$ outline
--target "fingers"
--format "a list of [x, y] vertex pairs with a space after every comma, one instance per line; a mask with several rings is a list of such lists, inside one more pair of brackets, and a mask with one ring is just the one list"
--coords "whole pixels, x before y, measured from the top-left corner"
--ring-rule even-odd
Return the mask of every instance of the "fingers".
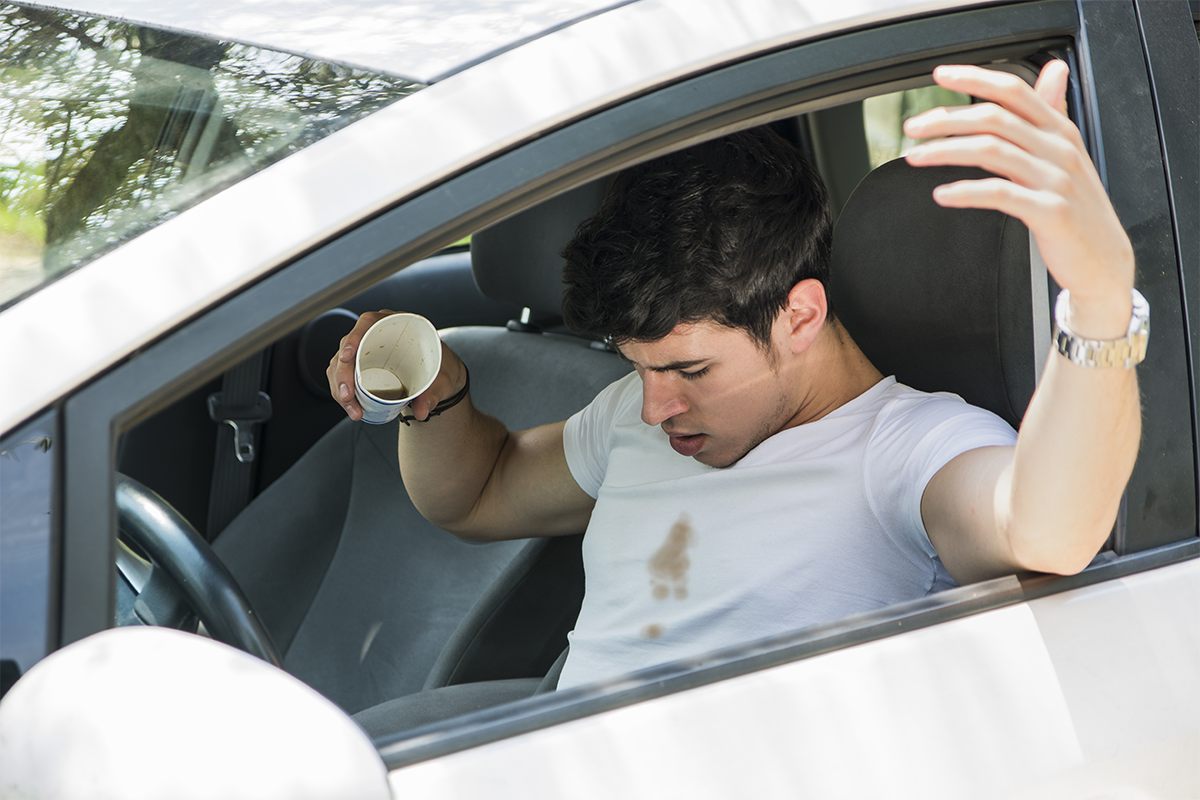
[[1062, 201], [1070, 202], [1101, 189], [1076, 127], [1057, 108], [1064, 105], [1068, 74], [1066, 64], [1055, 60], [1044, 67], [1035, 88], [1014, 75], [971, 67], [940, 67], [934, 72], [938, 84], [993, 101], [950, 109], [937, 109], [909, 120], [904, 131], [913, 138], [943, 137], [914, 146], [906, 157], [913, 166], [957, 165], [978, 167], [1002, 176], [1030, 192], [1007, 190], [992, 181], [973, 189], [965, 183], [940, 187], [934, 198], [946, 206], [991, 208], [1019, 217], [1033, 228], [1034, 219]]
[[441, 400], [445, 381], [442, 373], [426, 391], [419, 395], [410, 402], [408, 408], [415, 418], [420, 421], [428, 420], [429, 415]]
[[1059, 130], [1064, 122], [1070, 123], [1059, 110], [1060, 100], [1051, 93], [1060, 93], [1065, 101], [1066, 65], [1058, 60], [1044, 67], [1038, 81], [1043, 87], [1040, 93], [1016, 75], [972, 66], [938, 66], [932, 74], [937, 85], [984, 100], [990, 101], [1010, 111], [1038, 128]]
[[413, 415], [420, 421], [426, 420], [435, 407], [443, 400], [451, 397], [458, 392], [465, 383], [466, 371], [461, 361], [449, 347], [442, 343], [442, 359], [438, 376], [427, 390], [412, 400], [409, 407]]
[[[1033, 156], [1053, 161], [1069, 158], [1074, 152], [1083, 151], [1082, 140], [1074, 126], [1067, 122], [1065, 127], [1059, 124], [1054, 131], [1044, 130], [1006, 109], [993, 103], [980, 103], [967, 106], [934, 109], [905, 122], [904, 131], [910, 138], [951, 140], [943, 137], [957, 137], [977, 135], [987, 135], [1011, 144]], [[937, 143], [926, 142], [913, 149], [929, 149]]]
[[912, 147], [905, 158], [915, 166], [955, 165], [979, 167], [1002, 177], [954, 182], [937, 187], [933, 199], [945, 207], [994, 209], [1022, 220], [1034, 234], [1047, 267], [1060, 285], [1082, 295], [1090, 291], [1116, 296], [1125, 285], [1132, 286], [1133, 252], [1075, 125], [1064, 114], [1069, 71], [1063, 62], [1048, 62], [1033, 88], [1015, 75], [966, 66], [938, 67], [933, 76], [939, 85], [986, 101], [963, 107], [935, 109], [905, 122], [905, 133], [913, 139], [934, 139]]
[[1052, 108], [1056, 110], [1065, 117], [1067, 113], [1066, 95], [1068, 83], [1069, 69], [1065, 63], [1057, 59], [1046, 64], [1039, 75], [1034, 88], [1036, 93]]
[[931, 143], [917, 145], [910, 149], [906, 159], [914, 166], [956, 165], [977, 167], [1004, 176], [1025, 187], [1068, 189], [1068, 172], [1059, 163], [1071, 163], [1071, 153], [1055, 154], [1056, 158], [1043, 158], [1005, 139], [991, 135], [971, 136], [958, 136]]
[[1073, 180], [1086, 180], [1090, 165], [1079, 131], [1063, 113], [1068, 75], [1066, 65], [1056, 60], [1044, 66], [1035, 88], [1014, 75], [971, 67], [938, 67], [934, 78], [941, 85], [990, 101], [963, 107], [934, 109], [905, 122], [905, 133], [913, 139], [934, 139], [910, 149], [907, 160], [915, 166], [954, 165], [976, 166], [1003, 176], [1027, 188], [1070, 193]]
[[1063, 210], [1059, 198], [1053, 193], [1030, 189], [999, 178], [962, 181], [941, 185], [934, 190], [934, 199], [939, 205], [957, 208], [984, 208], [996, 210], [1014, 216], [1031, 216], [1045, 218], [1061, 215]]
[[350, 418], [356, 421], [362, 419], [362, 410], [355, 396], [354, 385], [354, 365], [357, 352], [362, 339], [371, 326], [380, 319], [395, 312], [388, 310], [377, 312], [368, 312], [360, 316], [353, 329], [340, 342], [338, 351], [331, 357], [327, 372], [331, 396], [343, 407]]
[[[354, 370], [355, 360], [362, 338], [375, 322], [395, 312], [386, 310], [362, 314], [352, 331], [342, 339], [337, 352], [331, 357], [327, 372], [331, 395], [343, 407], [350, 418], [357, 421], [362, 418], [362, 409], [356, 398], [354, 386]], [[466, 370], [461, 361], [443, 342], [440, 373], [428, 389], [409, 403], [408, 409], [420, 422], [428, 419], [430, 413], [442, 400], [452, 396], [465, 384]]]

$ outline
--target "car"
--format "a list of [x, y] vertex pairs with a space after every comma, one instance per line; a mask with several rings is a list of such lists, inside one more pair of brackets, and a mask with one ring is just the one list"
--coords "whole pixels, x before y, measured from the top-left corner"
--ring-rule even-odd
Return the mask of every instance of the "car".
[[[340, 766], [395, 797], [815, 796], [1172, 797], [1200, 795], [1200, 415], [1196, 285], [1200, 284], [1200, 3], [1177, 0], [994, 2], [678, 0], [422, 3], [201, 3], [0, 3], [4, 131], [0, 151], [0, 341], [9, 378], [0, 383], [0, 736], [6, 793], [31, 792], [35, 761], [46, 793], [84, 775], [79, 758], [153, 777], [149, 796], [236, 796], [235, 787], [292, 786], [337, 747], [302, 750], [301, 740], [368, 740], [369, 758]], [[973, 222], [936, 216], [926, 186], [903, 169], [901, 120], [933, 105], [972, 102], [932, 86], [934, 65], [974, 62], [1031, 80], [1052, 57], [1070, 65], [1069, 108], [1136, 252], [1139, 288], [1153, 309], [1151, 344], [1138, 373], [1143, 405], [1142, 448], [1108, 544], [1077, 576], [1009, 575], [561, 692], [548, 690], [584, 591], [579, 537], [469, 545], [424, 522], [402, 490], [389, 427], [354, 424], [329, 397], [323, 370], [358, 313], [387, 307], [426, 315], [471, 366], [474, 402], [516, 428], [564, 418], [630, 367], [604, 345], [570, 335], [559, 316], [561, 247], [620, 169], [729, 132], [768, 124], [803, 149], [825, 178], [836, 216], [834, 297], [850, 331], [880, 368], [921, 389], [954, 391], [1018, 424], [1050, 347], [1052, 282], [1026, 229], [995, 216]], [[117, 706], [100, 702], [103, 686], [119, 686]], [[205, 776], [186, 765], [204, 752]]]

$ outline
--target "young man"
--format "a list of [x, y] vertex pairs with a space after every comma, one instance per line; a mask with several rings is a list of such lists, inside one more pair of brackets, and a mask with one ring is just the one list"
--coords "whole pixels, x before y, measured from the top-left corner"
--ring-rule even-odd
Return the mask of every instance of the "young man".
[[[749, 131], [668, 156], [622, 174], [597, 217], [585, 224], [569, 244], [565, 317], [576, 330], [608, 338], [637, 369], [568, 421], [515, 433], [463, 402], [430, 422], [402, 429], [397, 450], [406, 486], [416, 506], [431, 521], [468, 539], [493, 539], [583, 531], [587, 592], [560, 687], [584, 682], [1020, 569], [1070, 573], [1082, 569], [1105, 541], [1135, 458], [1141, 423], [1132, 365], [1089, 367], [1066, 355], [1052, 354], [1018, 436], [996, 418], [953, 399], [914, 392], [879, 374], [832, 316], [826, 298], [829, 216], [819, 179], [782, 141]], [[997, 209], [1027, 223], [1056, 282], [1069, 290], [1060, 351], [1075, 354], [1069, 338], [1115, 342], [1135, 330], [1132, 250], [1065, 110], [1066, 67], [1052, 61], [1032, 89], [1014, 76], [970, 67], [941, 67], [933, 75], [938, 84], [991, 102], [929, 112], [905, 125], [913, 139], [941, 138], [910, 150], [911, 165], [976, 165], [1004, 177], [941, 186], [934, 194], [940, 205]], [[362, 415], [352, 397], [353, 354], [363, 333], [380, 315], [365, 314], [329, 366], [330, 389], [352, 418]], [[466, 386], [466, 367], [446, 348], [441, 376], [412, 406], [418, 419]]]

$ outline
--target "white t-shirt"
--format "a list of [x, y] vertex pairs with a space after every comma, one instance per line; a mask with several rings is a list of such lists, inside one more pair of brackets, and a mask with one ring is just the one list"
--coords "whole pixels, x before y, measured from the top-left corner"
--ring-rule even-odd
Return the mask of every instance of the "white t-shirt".
[[591, 404], [568, 420], [563, 438], [568, 465], [577, 483], [597, 501], [582, 545], [587, 590], [558, 687], [565, 688], [920, 597], [955, 585], [930, 543], [921, 518], [920, 499], [929, 480], [947, 461], [972, 448], [1015, 444], [1016, 433], [1003, 420], [952, 395], [921, 393], [888, 378], [823, 418], [775, 434], [729, 468], [714, 468], [675, 453], [661, 429], [641, 422], [641, 381], [633, 372], [604, 389]]

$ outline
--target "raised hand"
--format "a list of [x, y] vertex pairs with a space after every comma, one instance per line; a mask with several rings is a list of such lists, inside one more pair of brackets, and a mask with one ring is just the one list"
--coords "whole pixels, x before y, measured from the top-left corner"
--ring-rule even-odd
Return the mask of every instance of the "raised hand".
[[941, 66], [932, 73], [938, 85], [987, 101], [963, 107], [935, 109], [906, 121], [905, 134], [914, 139], [942, 137], [913, 147], [906, 158], [913, 166], [956, 165], [980, 167], [1002, 177], [957, 182], [937, 187], [933, 199], [942, 206], [995, 209], [1021, 219], [1033, 233], [1048, 269], [1060, 286], [1070, 290], [1072, 331], [1091, 339], [1112, 339], [1124, 336], [1130, 317], [1134, 267], [1133, 250], [1086, 151], [1079, 131], [1066, 115], [1067, 65], [1053, 60], [1044, 67], [1034, 88], [1015, 75], [969, 66]]

